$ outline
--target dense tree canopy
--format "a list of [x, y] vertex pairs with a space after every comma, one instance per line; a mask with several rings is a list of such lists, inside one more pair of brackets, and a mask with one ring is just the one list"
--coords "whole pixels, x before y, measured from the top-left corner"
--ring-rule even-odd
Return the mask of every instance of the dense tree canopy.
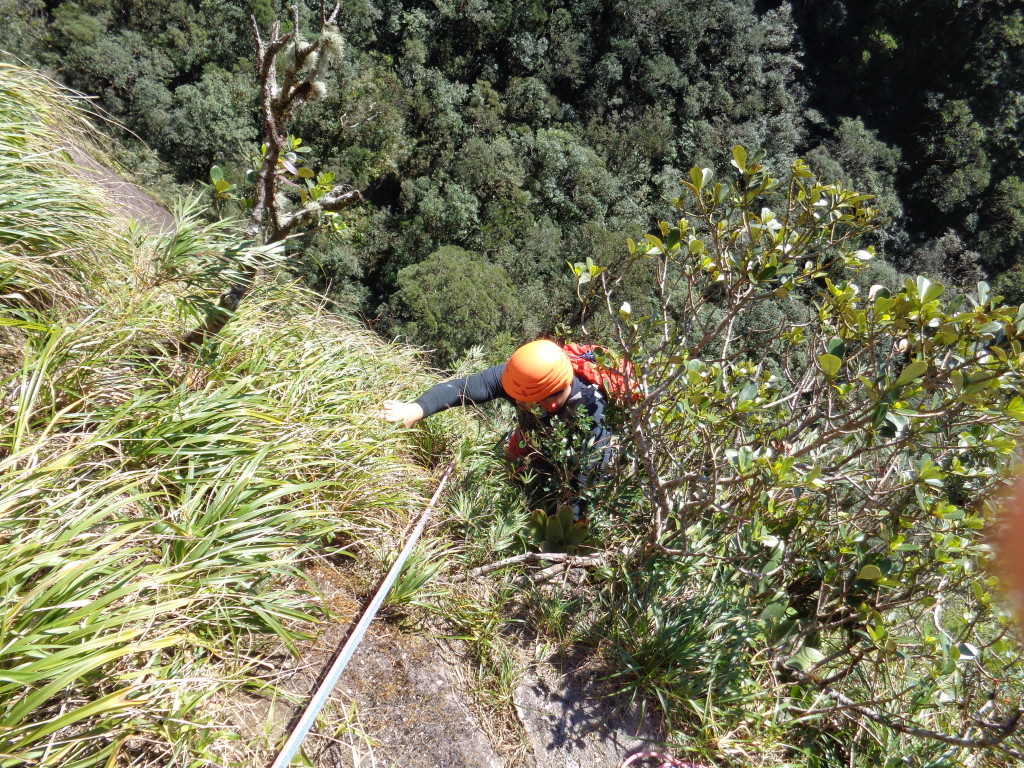
[[839, 0], [793, 3], [804, 42], [812, 105], [828, 115], [860, 116], [885, 142], [903, 151], [895, 185], [909, 215], [905, 225], [913, 241], [895, 255], [908, 269], [914, 265], [915, 247], [925, 240], [940, 238], [951, 228], [965, 238], [971, 248], [981, 249], [984, 263], [994, 273], [1022, 260], [1020, 237], [1007, 235], [1006, 226], [1020, 211], [1021, 198], [1013, 196], [1024, 170], [1024, 146], [1019, 128], [1024, 75], [1024, 11], [1018, 3], [996, 0], [962, 3], [955, 0], [843, 2]]
[[[314, 149], [311, 164], [364, 191], [371, 205], [349, 215], [347, 236], [317, 243], [303, 272], [348, 307], [395, 328], [399, 273], [448, 245], [464, 249], [505, 270], [520, 297], [514, 336], [549, 331], [571, 316], [572, 287], [564, 280], [564, 264], [594, 242], [594, 230], [638, 236], [662, 215], [690, 165], [721, 166], [734, 142], [763, 148], [780, 162], [805, 155], [820, 176], [843, 179], [872, 194], [889, 223], [871, 236], [882, 258], [909, 272], [919, 268], [962, 285], [981, 271], [1017, 297], [1024, 213], [1024, 142], [1019, 131], [1024, 47], [1023, 11], [1007, 0], [902, 2], [706, 0], [682, 4], [660, 0], [568, 0], [522, 3], [477, 0], [345, 2], [339, 21], [347, 43], [344, 59], [328, 76], [328, 95], [301, 115], [294, 130]], [[55, 2], [0, 0], [0, 49], [56, 72], [71, 86], [99, 97], [99, 104], [144, 142], [180, 183], [206, 180], [210, 165], [222, 165], [232, 182], [242, 183], [258, 134], [250, 14], [261, 24], [285, 15], [282, 0], [155, 2], [88, 0]], [[300, 2], [301, 19], [309, 19], [318, 8]]]

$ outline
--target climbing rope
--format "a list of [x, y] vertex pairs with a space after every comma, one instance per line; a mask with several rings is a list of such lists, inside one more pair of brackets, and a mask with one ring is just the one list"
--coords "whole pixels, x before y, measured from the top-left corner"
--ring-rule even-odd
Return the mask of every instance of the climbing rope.
[[655, 768], [707, 768], [700, 764], [678, 759], [660, 753], [652, 752], [639, 752], [630, 756], [621, 764], [620, 768], [629, 768], [633, 763], [647, 759], [661, 761]]
[[407, 542], [370, 603], [311, 699], [279, 753], [271, 768], [287, 768], [290, 764], [338, 681], [344, 669], [387, 596], [424, 529], [427, 521], [455, 467], [457, 459], [453, 458], [444, 473], [433, 496], [421, 516]]

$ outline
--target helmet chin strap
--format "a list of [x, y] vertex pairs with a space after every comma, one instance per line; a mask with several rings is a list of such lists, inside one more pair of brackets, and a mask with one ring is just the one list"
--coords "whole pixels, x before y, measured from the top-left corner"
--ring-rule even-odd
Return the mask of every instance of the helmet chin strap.
[[517, 406], [536, 415], [552, 414], [560, 410], [568, 401], [571, 395], [573, 385], [570, 383], [563, 388], [548, 396], [539, 400], [533, 401], [516, 400]]

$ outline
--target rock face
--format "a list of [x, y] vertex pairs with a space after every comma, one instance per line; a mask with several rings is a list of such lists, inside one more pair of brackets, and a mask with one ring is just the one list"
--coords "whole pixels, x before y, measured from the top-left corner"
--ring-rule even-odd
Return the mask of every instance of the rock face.
[[[422, 636], [408, 635], [384, 624], [373, 625], [340, 679], [312, 732], [307, 735], [301, 749], [316, 768], [356, 768], [360, 766], [399, 766], [406, 768], [506, 768], [466, 703], [467, 697], [457, 679], [458, 669], [443, 659], [440, 643]], [[332, 642], [342, 643], [348, 627], [334, 625], [318, 637], [315, 643], [305, 647], [299, 659], [281, 655], [273, 676], [274, 696], [250, 696], [224, 709], [231, 714], [229, 725], [242, 733], [247, 746], [228, 757], [252, 765], [269, 765], [332, 661]]]
[[[302, 750], [316, 768], [355, 768], [368, 766], [414, 768], [505, 768], [505, 764], [487, 739], [485, 731], [467, 704], [470, 699], [461, 681], [460, 660], [436, 638], [404, 632], [386, 620], [374, 621], [340, 678], [312, 732], [304, 740]], [[263, 745], [243, 756], [249, 765], [270, 765], [278, 747], [289, 733], [363, 610], [357, 580], [345, 571], [322, 562], [308, 572], [336, 618], [319, 626], [316, 639], [299, 645], [300, 659], [284, 653], [277, 657], [272, 681], [274, 694], [250, 697], [245, 706], [248, 722], [239, 723], [251, 750], [259, 740]]]
[[630, 706], [625, 701], [604, 695], [590, 673], [577, 669], [564, 673], [544, 664], [521, 684], [516, 693], [517, 710], [531, 741], [534, 768], [617, 768], [629, 754], [651, 748], [650, 741], [658, 741], [659, 735], [642, 717], [638, 706]]
[[[487, 739], [480, 724], [465, 703], [467, 697], [457, 679], [457, 670], [442, 658], [442, 650], [434, 641], [420, 636], [405, 635], [385, 627], [368, 636], [345, 672], [339, 685], [339, 694], [355, 703], [360, 730], [373, 740], [372, 755], [376, 765], [409, 768], [504, 768], [504, 764]], [[316, 763], [321, 766], [352, 766], [352, 749], [334, 745], [326, 749]]]
[[[488, 727], [470, 705], [472, 696], [464, 680], [472, 674], [460, 653], [440, 638], [404, 632], [388, 621], [376, 620], [345, 670], [313, 732], [306, 739], [302, 749], [316, 768], [373, 766], [411, 768], [617, 768], [629, 754], [648, 748], [658, 735], [640, 715], [639, 708], [609, 695], [600, 685], [601, 673], [568, 661], [532, 664], [515, 691], [515, 711], [501, 716], [521, 721], [506, 725], [523, 736], [525, 744], [491, 743]], [[274, 697], [254, 696], [245, 703], [246, 719], [240, 730], [263, 739], [242, 738], [251, 748], [260, 740], [259, 754], [246, 755], [250, 764], [271, 764], [274, 744], [280, 745], [363, 609], [356, 588], [344, 570], [320, 564], [309, 573], [337, 619], [321, 626], [315, 640], [300, 645], [301, 659], [282, 654], [276, 661], [273, 676]]]
[[141, 188], [127, 181], [114, 171], [98, 162], [82, 148], [72, 142], [63, 147], [75, 165], [75, 171], [87, 184], [95, 186], [101, 189], [110, 202], [110, 210], [127, 218], [133, 218], [156, 234], [173, 232], [175, 225], [174, 216], [158, 201]]
[[[328, 726], [309, 736], [304, 750], [318, 768], [369, 765], [425, 768], [617, 768], [630, 753], [650, 748], [659, 735], [644, 723], [637, 708], [602, 694], [586, 672], [561, 673], [548, 664], [531, 671], [515, 693], [516, 710], [527, 737], [529, 750], [504, 759], [488, 739], [484, 727], [469, 706], [457, 661], [437, 640], [403, 633], [384, 624], [373, 626], [342, 677], [323, 721]], [[295, 663], [295, 675], [282, 685], [299, 700], [307, 699], [315, 684], [314, 671], [329, 666], [329, 655], [321, 650]], [[279, 706], [278, 734], [286, 733], [285, 715], [294, 716], [299, 710]]]

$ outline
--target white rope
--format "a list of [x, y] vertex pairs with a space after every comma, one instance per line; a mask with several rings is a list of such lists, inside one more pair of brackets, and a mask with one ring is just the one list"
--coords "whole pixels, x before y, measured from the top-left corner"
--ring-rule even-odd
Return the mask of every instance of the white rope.
[[429, 516], [440, 496], [445, 485], [454, 469], [456, 461], [453, 457], [442, 477], [434, 494], [398, 558], [393, 565], [358, 623], [346, 642], [281, 749], [271, 768], [287, 768], [297, 753], [302, 743], [337, 683], [339, 678], [392, 587], [424, 529]]

